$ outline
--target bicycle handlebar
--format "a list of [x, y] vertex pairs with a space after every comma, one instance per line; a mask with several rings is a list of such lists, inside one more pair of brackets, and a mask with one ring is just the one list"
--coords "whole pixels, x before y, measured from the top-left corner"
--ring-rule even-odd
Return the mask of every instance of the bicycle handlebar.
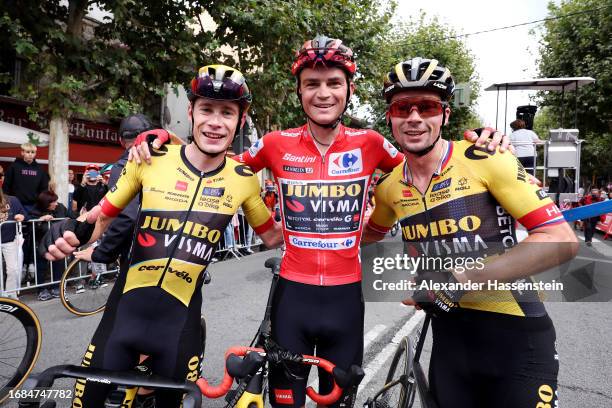
[[[183, 408], [193, 408], [201, 406], [201, 393], [197, 386], [191, 381], [178, 381], [154, 375], [145, 377], [135, 372], [125, 372], [68, 365], [61, 365], [48, 368], [38, 375], [32, 376], [26, 380], [22, 389], [26, 390], [41, 387], [50, 387], [56, 378], [82, 378], [100, 383], [113, 384], [118, 384], [128, 386], [137, 386], [151, 388], [161, 388], [180, 391], [186, 394], [183, 403]], [[33, 402], [20, 402], [19, 407], [38, 407], [40, 404], [40, 397]]]
[[[339, 382], [346, 386], [355, 385], [359, 383], [363, 377], [363, 370], [359, 367], [353, 366], [348, 374], [329, 361], [315, 356], [305, 355], [299, 355], [299, 362], [306, 365], [316, 366], [331, 374], [334, 379], [334, 385], [332, 390], [329, 394], [323, 395], [317, 393], [310, 385], [306, 390], [307, 395], [318, 404], [324, 405], [328, 405], [332, 404], [338, 400], [342, 393], [342, 388], [337, 384]], [[252, 353], [256, 353], [262, 357], [266, 357], [267, 355], [264, 349], [251, 347], [237, 346], [229, 348], [225, 354], [226, 365], [223, 378], [221, 382], [218, 386], [211, 386], [206, 379], [202, 378], [198, 379], [196, 383], [203, 395], [209, 398], [217, 398], [226, 394], [229, 390], [233, 382], [233, 378], [228, 371], [228, 362], [232, 356], [238, 356], [242, 357]], [[247, 357], [242, 361], [246, 364], [252, 365], [252, 369], [259, 368], [253, 361], [247, 361]], [[234, 362], [230, 364], [234, 366], [230, 371], [236, 372], [243, 371], [240, 367], [236, 367]], [[261, 361], [263, 365], [263, 358]]]

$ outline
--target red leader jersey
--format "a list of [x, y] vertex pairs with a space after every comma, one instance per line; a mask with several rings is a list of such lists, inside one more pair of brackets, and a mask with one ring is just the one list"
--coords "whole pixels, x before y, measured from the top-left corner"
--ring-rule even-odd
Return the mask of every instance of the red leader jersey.
[[234, 158], [247, 164], [256, 171], [267, 168], [272, 171], [278, 189], [286, 250], [279, 275], [286, 279], [307, 284], [327, 286], [353, 283], [361, 280], [361, 267], [359, 257], [359, 248], [367, 199], [367, 191], [372, 174], [377, 168], [387, 172], [403, 161], [403, 155], [378, 133], [371, 130], [357, 130], [340, 126], [338, 135], [325, 154], [321, 154], [305, 125], [299, 128], [272, 132], [260, 139], [246, 152]]

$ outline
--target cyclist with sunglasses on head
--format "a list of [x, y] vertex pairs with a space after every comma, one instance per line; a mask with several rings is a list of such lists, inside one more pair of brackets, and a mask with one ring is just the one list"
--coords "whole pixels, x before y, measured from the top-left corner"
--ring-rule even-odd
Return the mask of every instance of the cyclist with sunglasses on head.
[[[555, 349], [555, 332], [553, 324], [535, 290], [486, 290], [489, 282], [524, 283], [531, 275], [549, 269], [576, 256], [576, 238], [557, 207], [542, 190], [531, 183], [522, 165], [515, 157], [480, 148], [465, 141], [457, 142], [441, 139], [442, 129], [448, 122], [451, 113], [449, 105], [455, 86], [450, 71], [433, 59], [414, 58], [397, 64], [385, 77], [383, 94], [388, 104], [387, 121], [405, 157], [404, 161], [380, 179], [375, 192], [376, 206], [364, 233], [364, 241], [381, 240], [398, 218], [409, 256], [443, 259], [445, 266], [448, 259], [485, 257], [482, 268], [441, 270], [420, 268], [416, 277], [417, 291], [405, 304], [419, 306], [432, 314], [433, 337], [429, 381], [433, 396], [441, 408], [495, 407], [557, 407], [557, 377], [559, 365]], [[529, 237], [516, 246], [515, 219], [529, 230]], [[482, 290], [466, 292], [457, 283], [485, 283]]]
[[[275, 223], [259, 195], [260, 187], [254, 173], [248, 166], [226, 159], [226, 152], [238, 131], [244, 124], [251, 97], [245, 78], [238, 70], [222, 65], [212, 65], [201, 68], [191, 83], [188, 113], [193, 125], [192, 141], [186, 146], [164, 146], [152, 152], [154, 157], [150, 166], [127, 163], [116, 184], [97, 207], [87, 214], [87, 222], [98, 219], [94, 229], [86, 222], [67, 222], [46, 236], [47, 260], [58, 260], [73, 252], [80, 243], [95, 241], [137, 194], [142, 194], [141, 209], [137, 217], [129, 270], [119, 276], [110, 295], [101, 321], [83, 359], [82, 365], [121, 371], [134, 368], [141, 354], [151, 355], [155, 374], [181, 381], [188, 380], [194, 381], [199, 377], [202, 354], [201, 327], [200, 322], [204, 273], [214, 254], [220, 237], [236, 211], [241, 205], [249, 222], [267, 246], [275, 246], [281, 243], [280, 227]], [[77, 379], [73, 406], [103, 407], [109, 385]], [[160, 407], [180, 407], [182, 394], [168, 390], [156, 390], [156, 405]]]

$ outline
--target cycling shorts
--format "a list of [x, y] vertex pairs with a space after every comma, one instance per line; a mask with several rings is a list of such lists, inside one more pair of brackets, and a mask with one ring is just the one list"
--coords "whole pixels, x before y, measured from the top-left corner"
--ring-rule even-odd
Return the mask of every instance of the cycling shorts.
[[[122, 288], [125, 283], [125, 274], [121, 274], [112, 291], [103, 316], [82, 361], [83, 366], [121, 371], [130, 371], [138, 364], [141, 353], [152, 357], [152, 369], [154, 374], [182, 381], [188, 379], [194, 381], [199, 377], [202, 359], [203, 345], [200, 320], [201, 314], [201, 292], [197, 291], [192, 298], [188, 308], [179, 300], [159, 287], [149, 287], [141, 288], [122, 294]], [[72, 407], [96, 408], [104, 406], [105, 399], [112, 386], [109, 385], [77, 379]], [[161, 407], [180, 407], [183, 393], [173, 391], [156, 390], [156, 404]]]
[[482, 311], [462, 310], [458, 313], [432, 319], [433, 343], [429, 374], [430, 389], [440, 408], [463, 408], [482, 407], [511, 408], [533, 407], [548, 408], [557, 407], [557, 381], [559, 362], [555, 347], [556, 334], [553, 324], [548, 315], [541, 317], [519, 317]]
[[[345, 370], [354, 364], [361, 366], [363, 355], [363, 330], [364, 306], [360, 283], [331, 286], [319, 286], [300, 283], [280, 278], [274, 298], [271, 318], [273, 339], [282, 347], [296, 353], [313, 355], [316, 347], [316, 355], [326, 359]], [[273, 406], [284, 407], [302, 407], [305, 402], [305, 391], [307, 384], [307, 378], [296, 380], [287, 376], [282, 366], [271, 366], [269, 380], [270, 400]], [[333, 384], [331, 376], [319, 369], [319, 393], [326, 394], [331, 392]], [[356, 389], [348, 389], [333, 407], [349, 407], [353, 405]], [[307, 377], [310, 367], [301, 365], [292, 371], [302, 377]]]

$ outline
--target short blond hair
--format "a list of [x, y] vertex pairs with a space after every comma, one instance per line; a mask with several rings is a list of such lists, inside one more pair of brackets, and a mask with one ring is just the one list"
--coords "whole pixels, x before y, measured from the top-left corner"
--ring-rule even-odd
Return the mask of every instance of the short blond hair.
[[21, 144], [21, 149], [25, 151], [26, 150], [32, 150], [32, 149], [36, 151], [37, 149], [37, 147], [33, 144], [29, 142], [28, 142]]

